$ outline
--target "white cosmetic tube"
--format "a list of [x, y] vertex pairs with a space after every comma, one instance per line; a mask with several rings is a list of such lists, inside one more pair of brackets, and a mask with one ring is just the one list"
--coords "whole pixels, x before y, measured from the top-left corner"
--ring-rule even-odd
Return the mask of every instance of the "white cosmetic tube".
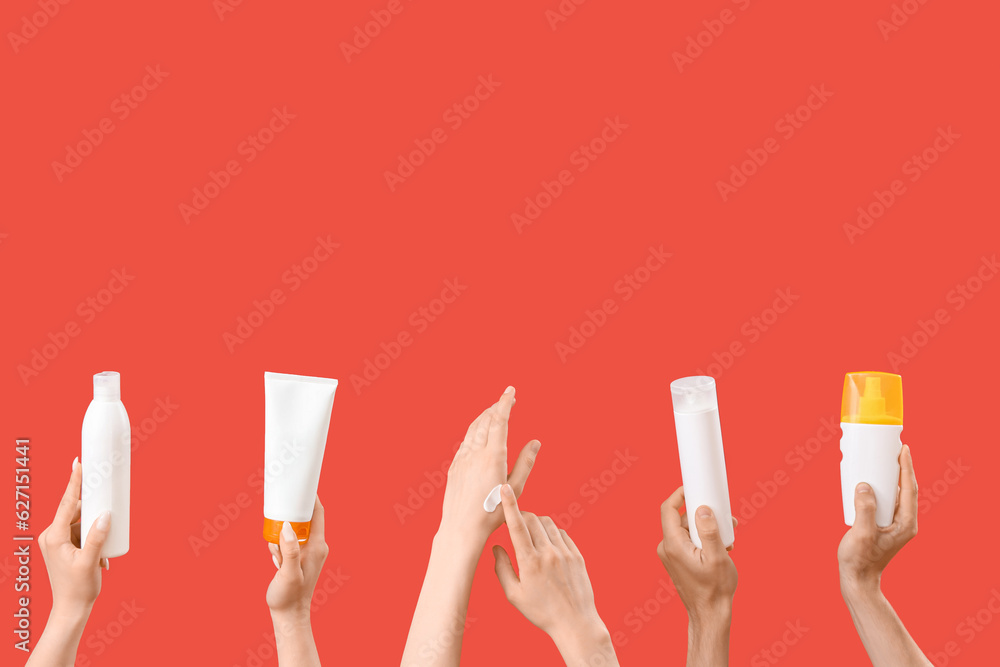
[[704, 505], [712, 508], [724, 547], [732, 546], [734, 539], [730, 502], [715, 380], [709, 376], [690, 376], [671, 382], [671, 390], [688, 525], [693, 543], [701, 549], [702, 545], [695, 518], [697, 508]]
[[317, 491], [338, 380], [334, 379], [264, 372], [265, 401], [264, 537], [268, 542], [279, 543], [282, 524], [288, 521], [301, 543], [308, 540], [315, 499]]

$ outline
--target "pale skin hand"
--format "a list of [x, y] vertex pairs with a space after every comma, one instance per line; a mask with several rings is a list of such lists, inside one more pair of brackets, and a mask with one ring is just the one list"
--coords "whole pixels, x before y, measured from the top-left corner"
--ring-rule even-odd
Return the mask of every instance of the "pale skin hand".
[[314, 590], [324, 563], [329, 553], [329, 548], [325, 540], [325, 516], [324, 509], [318, 497], [315, 501], [308, 541], [301, 546], [287, 521], [283, 524], [280, 536], [280, 545], [268, 544], [273, 560], [278, 568], [267, 590], [266, 598], [270, 611], [275, 632], [278, 660], [280, 667], [320, 667], [320, 661], [311, 628], [310, 607]]
[[42, 532], [38, 542], [47, 570], [52, 591], [53, 605], [43, 633], [26, 663], [26, 667], [70, 667], [74, 664], [78, 647], [88, 618], [101, 589], [101, 568], [108, 566], [107, 560], [100, 558], [100, 552], [107, 538], [110, 526], [110, 512], [99, 516], [88, 533], [88, 539], [84, 549], [79, 548], [81, 503], [80, 498], [82, 466], [74, 459], [71, 477], [51, 525]]
[[909, 634], [880, 589], [881, 574], [890, 561], [917, 532], [917, 511], [918, 507], [917, 484], [909, 447], [904, 445], [899, 456], [900, 470], [900, 490], [892, 524], [884, 529], [876, 524], [876, 499], [871, 487], [863, 482], [855, 490], [856, 522], [842, 539], [838, 551], [841, 591], [860, 637], [874, 667], [907, 667], [932, 665]]
[[703, 545], [701, 549], [694, 545], [683, 509], [684, 505], [684, 492], [681, 486], [661, 505], [661, 520], [664, 538], [656, 550], [677, 590], [689, 616], [689, 633], [687, 663], [688, 667], [715, 667], [728, 665], [729, 641], [733, 602], [738, 580], [736, 567], [723, 544], [715, 517], [711, 509], [705, 506], [699, 507], [696, 512], [697, 529]]
[[568, 667], [598, 665], [617, 666], [618, 662], [609, 632], [597, 611], [592, 587], [582, 555], [565, 530], [559, 529], [551, 518], [519, 511], [516, 499], [510, 485], [504, 485], [501, 493], [502, 505], [520, 573], [515, 573], [510, 557], [502, 547], [494, 545], [495, 569], [499, 582], [508, 600], [531, 622], [551, 637]]
[[509, 386], [498, 402], [483, 412], [470, 426], [448, 472], [441, 523], [433, 542], [430, 558], [401, 661], [402, 667], [458, 667], [467, 610], [476, 565], [489, 535], [504, 522], [503, 510], [499, 507], [491, 513], [484, 512], [483, 502], [495, 486], [508, 481], [517, 496], [522, 492], [540, 446], [538, 440], [529, 442], [521, 451], [509, 475], [507, 471], [507, 426], [514, 399], [514, 389]]

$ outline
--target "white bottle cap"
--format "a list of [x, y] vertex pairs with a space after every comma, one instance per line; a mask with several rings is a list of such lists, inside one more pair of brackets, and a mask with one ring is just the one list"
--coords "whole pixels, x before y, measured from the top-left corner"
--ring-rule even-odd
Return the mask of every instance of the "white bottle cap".
[[94, 398], [100, 397], [115, 399], [120, 399], [120, 373], [112, 371], [104, 371], [93, 376], [94, 388]]
[[718, 409], [718, 404], [715, 379], [710, 376], [690, 376], [675, 380], [670, 384], [674, 412], [687, 414], [698, 413]]

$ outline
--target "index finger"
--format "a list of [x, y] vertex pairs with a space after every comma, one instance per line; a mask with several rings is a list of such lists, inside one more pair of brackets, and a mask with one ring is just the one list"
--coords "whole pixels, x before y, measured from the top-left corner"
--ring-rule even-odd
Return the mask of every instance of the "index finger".
[[680, 544], [686, 541], [691, 541], [690, 534], [683, 528], [681, 520], [681, 509], [684, 505], [685, 499], [683, 486], [676, 489], [661, 506], [661, 520], [664, 538], [669, 544]]
[[501, 490], [501, 498], [505, 519], [518, 562], [533, 549], [533, 543], [526, 524], [519, 510], [513, 490], [509, 484], [504, 484]]
[[900, 456], [900, 487], [898, 517], [902, 524], [915, 524], [917, 519], [918, 500], [917, 485], [911, 454], [908, 446], [904, 444]]
[[508, 421], [514, 401], [515, 387], [509, 386], [499, 400], [497, 406], [494, 416], [489, 426], [487, 443], [487, 447], [492, 448], [506, 448], [508, 429]]
[[[75, 512], [77, 508], [77, 504], [80, 499], [82, 476], [82, 465], [75, 458], [70, 479], [56, 512], [52, 525], [68, 530], [73, 522]], [[68, 539], [68, 531], [66, 534]]]
[[315, 499], [313, 512], [310, 527], [310, 540], [316, 538], [325, 542], [325, 510], [317, 494]]

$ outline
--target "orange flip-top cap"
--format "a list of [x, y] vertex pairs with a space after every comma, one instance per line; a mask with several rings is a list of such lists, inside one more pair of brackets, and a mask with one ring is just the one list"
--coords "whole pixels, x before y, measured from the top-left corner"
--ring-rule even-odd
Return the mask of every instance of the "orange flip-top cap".
[[[263, 535], [265, 540], [271, 543], [280, 544], [280, 534], [284, 521], [277, 521], [264, 517]], [[310, 531], [311, 521], [305, 522], [289, 522], [300, 543], [306, 543], [309, 537]]]
[[848, 423], [878, 424], [887, 425], [903, 425], [902, 381], [899, 375], [881, 372], [856, 372], [846, 374], [843, 394], [841, 422]]

